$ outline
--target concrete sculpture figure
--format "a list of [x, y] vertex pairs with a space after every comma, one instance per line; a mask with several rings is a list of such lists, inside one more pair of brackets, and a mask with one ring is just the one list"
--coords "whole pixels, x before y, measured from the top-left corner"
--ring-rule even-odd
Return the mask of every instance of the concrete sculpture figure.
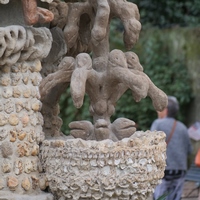
[[[110, 117], [114, 114], [116, 103], [126, 90], [131, 89], [133, 96], [133, 100], [137, 102], [149, 95], [155, 109], [160, 111], [167, 106], [167, 98], [164, 92], [155, 86], [150, 79], [144, 72], [137, 55], [130, 50], [138, 40], [141, 27], [138, 8], [135, 4], [122, 0], [87, 0], [83, 1], [69, 0], [14, 1], [0, 0], [0, 16], [8, 16], [0, 22], [0, 95], [1, 99], [0, 110], [0, 144], [1, 148], [0, 161], [1, 168], [0, 175], [0, 197], [8, 200], [39, 199], [43, 200], [88, 199], [146, 199], [162, 177], [165, 167], [165, 135], [161, 132], [144, 132], [136, 131], [135, 122], [125, 118], [120, 118], [111, 123]], [[71, 137], [65, 136], [59, 131], [63, 121], [58, 117], [59, 111], [59, 101], [60, 97], [67, 87], [70, 87], [73, 104], [78, 108], [82, 107], [85, 94], [90, 97], [90, 113], [93, 118], [93, 122], [83, 120], [69, 123]], [[124, 27], [124, 43], [128, 51], [114, 50], [110, 51], [109, 44], [109, 29], [110, 21], [116, 17], [120, 19]], [[19, 12], [15, 19], [11, 16], [15, 14], [13, 6], [17, 7]]]

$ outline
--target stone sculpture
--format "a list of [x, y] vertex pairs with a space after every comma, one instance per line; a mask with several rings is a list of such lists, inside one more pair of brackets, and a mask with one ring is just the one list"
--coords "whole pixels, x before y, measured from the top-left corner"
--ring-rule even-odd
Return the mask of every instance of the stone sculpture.
[[[141, 27], [138, 8], [135, 4], [122, 0], [87, 0], [83, 1], [69, 0], [16, 1], [0, 0], [0, 15], [12, 15], [13, 5], [20, 9], [16, 18], [9, 17], [0, 22], [0, 143], [1, 150], [0, 157], [1, 170], [0, 175], [0, 196], [5, 199], [36, 199], [47, 200], [54, 199], [58, 200], [73, 199], [146, 199], [163, 175], [165, 164], [165, 135], [161, 132], [142, 132], [136, 131], [135, 122], [125, 118], [120, 118], [111, 123], [110, 117], [114, 114], [116, 103], [126, 90], [130, 89], [136, 102], [147, 96], [151, 97], [154, 108], [161, 111], [167, 104], [167, 99], [165, 93], [155, 86], [150, 79], [144, 72], [137, 55], [130, 50], [138, 40]], [[69, 123], [71, 136], [65, 136], [59, 131], [63, 121], [58, 117], [59, 111], [59, 98], [69, 85], [74, 104], [78, 109], [83, 105], [84, 95], [88, 95], [90, 99], [90, 112], [93, 118], [93, 122], [83, 120]], [[110, 21], [115, 17], [119, 18], [124, 26], [124, 43], [129, 52], [115, 50], [109, 51], [109, 29]], [[49, 191], [45, 194], [42, 190]]]

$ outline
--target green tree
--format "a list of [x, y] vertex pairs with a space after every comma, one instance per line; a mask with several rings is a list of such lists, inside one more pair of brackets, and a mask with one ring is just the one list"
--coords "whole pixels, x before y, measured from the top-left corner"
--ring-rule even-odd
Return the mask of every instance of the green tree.
[[151, 26], [163, 28], [177, 26], [198, 26], [200, 22], [200, 17], [199, 19], [200, 11], [200, 1], [198, 0], [129, 0], [132, 2], [136, 4], [140, 10], [141, 20], [142, 25], [147, 27]]

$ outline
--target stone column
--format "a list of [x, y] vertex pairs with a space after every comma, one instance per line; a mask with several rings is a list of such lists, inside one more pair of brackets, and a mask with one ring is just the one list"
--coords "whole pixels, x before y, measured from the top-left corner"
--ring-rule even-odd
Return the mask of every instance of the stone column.
[[43, 118], [40, 112], [42, 104], [40, 100], [39, 85], [41, 78], [40, 71], [42, 67], [40, 60], [48, 55], [51, 47], [52, 39], [51, 35], [48, 29], [44, 28], [26, 28], [19, 26], [9, 26], [4, 28], [0, 28], [0, 113], [0, 197], [7, 200], [37, 199], [44, 200], [54, 199], [51, 194], [42, 193], [40, 189], [40, 165], [38, 157], [39, 149], [39, 145], [44, 139], [44, 135], [42, 130]]

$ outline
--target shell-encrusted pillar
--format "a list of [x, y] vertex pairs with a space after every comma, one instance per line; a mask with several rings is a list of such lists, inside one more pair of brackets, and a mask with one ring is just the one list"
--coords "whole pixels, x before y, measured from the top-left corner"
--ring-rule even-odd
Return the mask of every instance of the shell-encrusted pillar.
[[35, 199], [37, 194], [37, 199], [43, 200], [47, 200], [53, 199], [51, 194], [44, 194], [40, 189], [39, 184], [40, 180], [39, 173], [40, 165], [38, 156], [39, 150], [39, 145], [44, 139], [44, 134], [42, 130], [43, 118], [40, 112], [41, 106], [40, 96], [38, 87], [41, 80], [40, 70], [42, 68], [40, 60], [47, 56], [51, 48], [52, 38], [48, 29], [44, 28], [25, 28], [21, 26], [9, 26], [4, 28], [0, 28], [0, 113], [0, 193], [0, 197], [10, 200], [11, 199], [15, 200], [30, 199]]
[[97, 141], [77, 139], [59, 140], [46, 140], [42, 143], [40, 157], [42, 163], [42, 167], [46, 172], [46, 179], [49, 185], [50, 190], [54, 195], [56, 200], [75, 200], [98, 200], [146, 200], [153, 191], [155, 187], [160, 181], [164, 174], [166, 154], [165, 134], [162, 132], [149, 132], [151, 131], [141, 132], [137, 131], [129, 138], [125, 138], [120, 141], [116, 142], [109, 140]]

